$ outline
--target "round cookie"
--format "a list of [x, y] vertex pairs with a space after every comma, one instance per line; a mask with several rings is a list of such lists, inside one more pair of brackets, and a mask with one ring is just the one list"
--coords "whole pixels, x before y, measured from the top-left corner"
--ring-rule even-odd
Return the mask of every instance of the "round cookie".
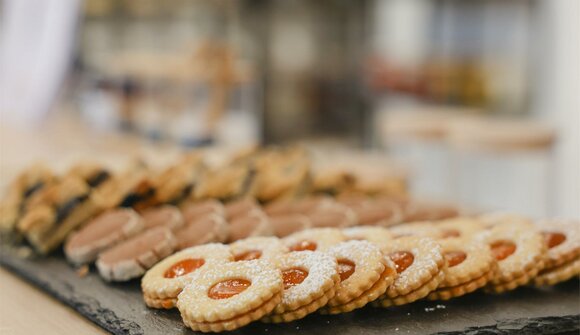
[[442, 251], [447, 263], [447, 267], [445, 271], [445, 277], [436, 290], [430, 293], [428, 297], [431, 300], [448, 300], [474, 291], [479, 288], [483, 287], [487, 282], [493, 278], [496, 265], [496, 261], [487, 245], [475, 240], [463, 238], [448, 238], [439, 241]]
[[325, 253], [314, 251], [302, 251], [289, 253], [281, 257], [277, 265], [281, 272], [284, 284], [284, 290], [282, 294], [282, 301], [276, 307], [272, 313], [261, 320], [265, 322], [289, 322], [295, 320], [300, 319], [326, 305], [329, 300], [335, 295], [335, 286], [339, 283], [340, 279], [337, 270], [337, 263], [335, 258]]
[[515, 221], [502, 224], [495, 224], [489, 229], [480, 234], [478, 238], [489, 245], [498, 265], [496, 274], [485, 289], [490, 292], [500, 293], [514, 289], [519, 286], [527, 284], [544, 267], [546, 247], [543, 237], [535, 226], [527, 221], [513, 220]]
[[200, 217], [196, 220], [190, 221], [183, 227], [174, 232], [177, 242], [177, 246], [179, 250], [198, 245], [215, 242], [224, 242], [227, 240], [229, 232], [229, 227], [223, 216], [214, 214], [210, 214]]
[[219, 200], [211, 199], [197, 202], [189, 203], [182, 207], [182, 215], [184, 219], [186, 225], [203, 217], [214, 214], [220, 216], [225, 217], [225, 209], [223, 204]]
[[277, 258], [289, 251], [288, 249], [277, 237], [250, 237], [250, 238], [239, 240], [229, 245], [230, 251], [233, 255], [235, 261], [245, 261], [259, 259], [267, 260], [275, 264]]
[[543, 237], [547, 248], [545, 268], [534, 279], [534, 284], [538, 286], [548, 285], [552, 285], [569, 279], [580, 274], [580, 222], [577, 220], [546, 220], [537, 223]]
[[254, 236], [270, 236], [275, 234], [267, 216], [259, 209], [255, 209], [242, 216], [238, 216], [229, 223], [229, 241], [231, 242]]
[[376, 226], [357, 226], [343, 229], [342, 231], [347, 240], [366, 240], [381, 246], [393, 239], [392, 233], [387, 229], [382, 227]]
[[220, 244], [207, 244], [186, 249], [166, 258], [157, 264], [146, 273], [142, 279], [141, 286], [145, 302], [148, 307], [169, 309], [174, 307], [177, 300], [177, 296], [189, 282], [189, 280], [193, 273], [210, 264], [229, 262], [234, 259], [227, 246]]
[[438, 232], [432, 237], [436, 239], [457, 238], [470, 238], [479, 233], [483, 231], [485, 227], [477, 219], [466, 217], [459, 217], [433, 222], [433, 226]]
[[288, 247], [290, 251], [301, 251], [305, 250], [318, 251], [325, 251], [332, 246], [345, 240], [345, 237], [339, 229], [331, 228], [313, 228], [292, 234], [282, 239], [283, 243]]
[[287, 215], [270, 216], [269, 219], [273, 229], [276, 236], [280, 237], [284, 237], [294, 233], [300, 231], [307, 229], [312, 228], [311, 221], [305, 216], [301, 214], [285, 214]]
[[351, 311], [355, 309], [360, 308], [382, 296], [390, 285], [392, 284], [396, 274], [395, 266], [389, 259], [385, 257], [378, 246], [367, 241], [360, 241], [354, 240], [345, 242], [335, 245], [326, 252], [337, 259], [340, 282], [337, 286], [335, 296], [329, 300], [327, 306], [323, 309], [323, 313], [336, 314]]
[[230, 331], [241, 327], [270, 313], [282, 301], [283, 282], [280, 271], [267, 261], [261, 260], [244, 261], [209, 265], [199, 271], [194, 272], [190, 279], [190, 284], [185, 287], [178, 297], [177, 305], [186, 326], [195, 331], [210, 332]]
[[357, 224], [357, 217], [354, 211], [346, 206], [336, 203], [321, 207], [305, 214], [310, 221], [313, 228], [340, 228], [353, 226]]
[[387, 289], [386, 294], [373, 304], [377, 306], [388, 307], [394, 305], [400, 305], [407, 304], [425, 297], [432, 291], [435, 290], [444, 279], [446, 264], [440, 245], [434, 240], [426, 237], [412, 236], [406, 236], [394, 240], [382, 248], [383, 253], [395, 263], [395, 267], [398, 275], [391, 286]]
[[174, 231], [180, 228], [184, 225], [184, 219], [181, 213], [178, 208], [170, 205], [166, 205], [155, 208], [145, 209], [141, 215], [145, 224], [145, 229], [147, 229], [159, 226], [165, 226], [169, 228]]

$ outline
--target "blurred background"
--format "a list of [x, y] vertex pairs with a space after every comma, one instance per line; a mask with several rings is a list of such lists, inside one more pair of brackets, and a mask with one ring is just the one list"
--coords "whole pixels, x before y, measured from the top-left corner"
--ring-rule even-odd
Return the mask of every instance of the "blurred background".
[[418, 196], [449, 201], [480, 210], [518, 211], [538, 218], [550, 215], [580, 217], [580, 0], [271, 0], [121, 0], [5, 0], [0, 2], [0, 163], [3, 181], [23, 165], [43, 158], [55, 164], [79, 157], [124, 157], [155, 147], [157, 155], [200, 146], [238, 147], [254, 144], [284, 144], [297, 142], [323, 152], [342, 152], [355, 149], [394, 159], [408, 170], [411, 191]]

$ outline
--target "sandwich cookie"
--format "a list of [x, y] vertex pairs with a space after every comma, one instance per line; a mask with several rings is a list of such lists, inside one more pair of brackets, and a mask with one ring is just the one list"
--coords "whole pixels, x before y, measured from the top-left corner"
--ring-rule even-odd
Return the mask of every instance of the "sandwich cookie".
[[382, 227], [372, 226], [359, 226], [343, 229], [342, 231], [347, 240], [365, 240], [376, 244], [380, 247], [392, 240], [393, 236], [391, 232], [387, 229]]
[[473, 239], [459, 238], [448, 238], [439, 241], [444, 256], [447, 263], [444, 280], [440, 283], [437, 289], [428, 295], [428, 299], [433, 300], [448, 300], [455, 297], [461, 296], [474, 291], [486, 285], [495, 276], [496, 261], [487, 245]]
[[335, 203], [334, 205], [321, 207], [313, 211], [306, 213], [306, 215], [310, 221], [313, 228], [341, 228], [353, 226], [357, 224], [357, 216], [353, 210], [341, 204]]
[[145, 228], [145, 224], [141, 217], [132, 209], [118, 209], [106, 212], [100, 215], [91, 221], [81, 229], [74, 233], [70, 234], [64, 246], [64, 252], [68, 260], [72, 263], [77, 265], [92, 262], [96, 259], [99, 253], [113, 245], [133, 236], [140, 232]]
[[384, 226], [388, 226], [402, 222], [402, 212], [399, 206], [395, 202], [376, 199], [368, 197], [351, 195], [347, 197], [342, 197], [338, 201], [354, 211], [357, 218], [358, 225]]
[[259, 259], [267, 260], [273, 263], [275, 263], [280, 256], [288, 252], [288, 248], [276, 237], [250, 237], [250, 238], [239, 240], [229, 245], [230, 251], [234, 256], [234, 261], [245, 261]]
[[274, 231], [274, 235], [281, 237], [285, 237], [296, 232], [311, 228], [312, 228], [312, 224], [309, 218], [301, 214], [285, 214], [287, 215], [270, 216], [269, 219], [271, 225]]
[[314, 228], [292, 234], [286, 237], [281, 241], [288, 247], [290, 251], [301, 251], [306, 250], [315, 251], [326, 251], [331, 247], [345, 240], [345, 237], [341, 230], [333, 228]]
[[261, 260], [218, 264], [211, 264], [193, 273], [189, 279], [189, 283], [178, 296], [177, 307], [180, 312], [185, 325], [195, 331], [212, 332], [230, 331], [244, 326], [253, 321], [260, 319], [273, 311], [276, 306], [280, 304], [284, 286], [280, 271], [267, 261]]
[[282, 301], [277, 305], [272, 313], [261, 320], [265, 322], [288, 322], [302, 318], [326, 305], [329, 300], [335, 295], [335, 289], [340, 281], [340, 277], [337, 271], [337, 263], [335, 258], [325, 253], [314, 251], [291, 252], [281, 257], [277, 263], [277, 267], [281, 270], [284, 286], [284, 290], [282, 294]]
[[214, 199], [197, 202], [189, 203], [183, 206], [182, 207], [182, 215], [186, 224], [188, 224], [201, 218], [210, 215], [217, 215], [225, 218], [225, 210], [224, 205], [220, 202]]
[[326, 252], [336, 258], [338, 266], [338, 273], [340, 278], [340, 282], [337, 286], [335, 296], [330, 299], [322, 312], [329, 314], [335, 314], [349, 312], [355, 309], [360, 308], [382, 296], [395, 279], [396, 274], [395, 265], [387, 258], [383, 254], [378, 246], [367, 241], [346, 241], [331, 248]]
[[210, 264], [218, 264], [232, 261], [233, 258], [227, 246], [220, 244], [208, 244], [200, 246], [194, 247], [183, 250], [168, 257], [157, 264], [146, 273], [142, 279], [141, 286], [145, 303], [148, 307], [169, 309], [174, 307], [177, 301], [177, 297], [188, 283], [193, 273]]
[[232, 201], [225, 205], [225, 213], [227, 221], [231, 221], [241, 217], [247, 216], [251, 212], [255, 210], [261, 210], [260, 206], [254, 198], [247, 197], [239, 200]]
[[500, 293], [514, 289], [519, 286], [526, 284], [543, 269], [545, 262], [545, 254], [547, 247], [541, 234], [537, 228], [529, 222], [523, 221], [507, 222], [500, 224], [496, 224], [490, 229], [480, 234], [479, 238], [490, 246], [493, 255], [497, 261], [498, 267], [496, 274], [485, 289], [489, 292]]
[[267, 215], [271, 217], [283, 216], [296, 214], [305, 215], [320, 209], [333, 206], [335, 203], [333, 199], [327, 196], [310, 196], [297, 200], [283, 200], [274, 202], [265, 206], [264, 210]]
[[540, 222], [538, 225], [544, 238], [545, 243], [547, 247], [546, 262], [545, 268], [534, 279], [534, 284], [538, 286], [547, 285], [553, 285], [557, 283], [565, 281], [580, 274], [580, 222], [577, 220], [550, 220]]
[[160, 260], [168, 256], [174, 252], [177, 243], [174, 236], [169, 228], [163, 226], [159, 226], [143, 232], [127, 240], [116, 245], [100, 254], [96, 262], [96, 266], [101, 276], [107, 281], [125, 281], [142, 276], [145, 272]]
[[410, 236], [398, 238], [392, 241], [382, 248], [383, 253], [393, 261], [398, 275], [391, 286], [387, 289], [386, 294], [377, 300], [373, 305], [385, 307], [407, 304], [423, 298], [438, 287], [444, 279], [446, 264], [440, 245], [434, 240], [426, 237]]

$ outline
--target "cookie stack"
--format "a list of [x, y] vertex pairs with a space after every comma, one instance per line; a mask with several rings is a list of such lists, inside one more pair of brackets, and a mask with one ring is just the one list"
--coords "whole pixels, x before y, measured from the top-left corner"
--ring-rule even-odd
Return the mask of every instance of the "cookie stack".
[[370, 304], [377, 307], [389, 307], [411, 303], [420, 299], [446, 300], [467, 294], [482, 288], [488, 292], [501, 293], [523, 285], [552, 285], [579, 275], [578, 263], [580, 246], [578, 235], [578, 222], [546, 221], [536, 225], [522, 217], [505, 215], [476, 218], [461, 218], [408, 224], [388, 228], [377, 226], [363, 226], [344, 228], [314, 228], [294, 233], [281, 239], [274, 237], [253, 237], [237, 241], [229, 245], [215, 244], [192, 247], [166, 259], [149, 270], [142, 280], [142, 288], [145, 302], [150, 308], [178, 308], [186, 326], [194, 330], [213, 332], [236, 329], [256, 320], [264, 322], [290, 322], [315, 312], [330, 314], [346, 313]]

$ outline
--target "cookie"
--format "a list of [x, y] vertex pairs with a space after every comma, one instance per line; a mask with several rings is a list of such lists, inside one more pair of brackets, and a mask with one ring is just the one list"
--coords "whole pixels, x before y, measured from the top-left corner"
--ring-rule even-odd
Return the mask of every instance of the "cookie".
[[284, 216], [295, 214], [305, 215], [318, 209], [329, 207], [334, 205], [335, 203], [329, 196], [309, 196], [304, 198], [295, 200], [284, 200], [271, 203], [264, 207], [264, 211], [269, 217]]
[[143, 232], [131, 238], [112, 247], [100, 254], [96, 262], [96, 266], [102, 278], [108, 281], [125, 281], [142, 276], [145, 272], [159, 261], [173, 253], [176, 247], [176, 241], [170, 229], [163, 226], [159, 226]]
[[305, 215], [310, 221], [313, 228], [341, 228], [353, 226], [357, 224], [357, 217], [354, 211], [347, 207], [338, 203], [334, 203], [333, 205], [326, 206], [318, 208], [317, 209], [307, 213]]
[[132, 209], [118, 209], [103, 213], [91, 221], [81, 229], [69, 235], [64, 247], [64, 251], [65, 255], [70, 262], [78, 265], [91, 262], [95, 260], [100, 252], [117, 243], [133, 236], [145, 229], [145, 224], [141, 217]]
[[242, 217], [246, 216], [250, 212], [254, 210], [260, 210], [260, 207], [256, 200], [253, 198], [248, 197], [248, 198], [239, 199], [239, 200], [232, 201], [225, 205], [225, 211], [226, 219], [229, 221]]
[[282, 294], [282, 301], [277, 305], [272, 313], [261, 320], [265, 322], [288, 322], [302, 318], [326, 305], [329, 300], [335, 295], [335, 288], [340, 281], [340, 278], [337, 271], [337, 263], [335, 258], [325, 253], [314, 251], [291, 252], [279, 258], [278, 262], [276, 262], [277, 268], [281, 271], [284, 284], [284, 290]]
[[184, 226], [175, 231], [174, 233], [177, 243], [177, 249], [180, 250], [199, 245], [215, 242], [226, 242], [229, 234], [229, 226], [222, 215], [210, 214], [208, 215], [199, 217], [197, 220], [190, 221]]
[[71, 167], [66, 173], [64, 177], [65, 178], [72, 176], [78, 177], [82, 179], [92, 188], [97, 188], [102, 185], [112, 177], [112, 173], [107, 169], [103, 166], [97, 163], [93, 162], [81, 162]]
[[245, 261], [259, 259], [267, 260], [274, 263], [280, 256], [288, 252], [287, 248], [277, 237], [250, 237], [250, 238], [239, 240], [229, 245], [230, 251], [234, 256], [234, 261]]
[[205, 172], [200, 178], [199, 183], [194, 191], [194, 199], [217, 199], [225, 202], [253, 195], [255, 192], [255, 180], [256, 174], [254, 168], [248, 164], [236, 164], [225, 166]]
[[271, 226], [267, 216], [260, 210], [253, 210], [246, 215], [232, 220], [229, 224], [229, 241], [231, 242], [250, 237], [257, 236], [270, 236], [274, 234], [273, 228]]
[[256, 196], [260, 201], [265, 202], [281, 199], [293, 198], [305, 193], [310, 184], [310, 162], [303, 150], [285, 150], [285, 152], [277, 152], [264, 159], [258, 158], [255, 164], [258, 171], [256, 183]]
[[345, 237], [339, 229], [331, 228], [314, 228], [292, 234], [282, 239], [283, 243], [288, 247], [290, 251], [301, 251], [306, 250], [315, 251], [325, 251], [331, 247], [345, 240]]
[[155, 188], [157, 200], [161, 203], [174, 205], [178, 205], [189, 200], [192, 196], [195, 186], [205, 168], [201, 154], [197, 153], [191, 153], [181, 158], [180, 161], [166, 169], [161, 173], [153, 178], [153, 183]]
[[486, 291], [490, 292], [499, 293], [515, 289], [517, 287], [526, 284], [541, 271], [545, 263], [545, 253], [547, 248], [543, 237], [537, 228], [528, 221], [519, 220], [510, 221], [507, 217], [507, 221], [493, 226], [479, 235], [478, 239], [489, 245], [498, 265], [496, 273], [494, 277], [486, 287]]
[[407, 200], [402, 203], [404, 222], [427, 221], [431, 221], [447, 219], [455, 217], [459, 215], [459, 209], [455, 206], [451, 204], [428, 201], [412, 200]]
[[565, 281], [580, 274], [580, 223], [576, 220], [563, 220], [549, 220], [538, 222], [538, 226], [543, 237], [547, 248], [545, 267], [534, 279], [533, 283], [538, 286], [551, 285]]
[[291, 234], [307, 229], [312, 228], [312, 224], [309, 218], [301, 214], [289, 214], [285, 215], [272, 216], [268, 218], [272, 227], [275, 235], [279, 237], [285, 237]]
[[485, 244], [475, 240], [467, 238], [447, 238], [439, 241], [442, 251], [447, 263], [444, 280], [439, 285], [437, 289], [428, 295], [429, 300], [448, 300], [474, 291], [486, 285], [495, 275], [496, 261], [491, 252], [490, 248]]
[[222, 203], [214, 199], [210, 199], [197, 202], [191, 202], [186, 204], [181, 207], [182, 215], [186, 224], [197, 220], [203, 217], [210, 215], [217, 215], [225, 218], [225, 209]]
[[366, 196], [354, 195], [340, 197], [342, 198], [337, 200], [354, 211], [357, 218], [358, 225], [389, 226], [396, 224], [401, 223], [403, 219], [403, 213], [400, 206], [394, 202], [381, 199], [377, 199]]
[[193, 273], [189, 279], [189, 283], [178, 296], [177, 305], [185, 325], [195, 331], [210, 332], [230, 331], [239, 328], [272, 312], [282, 299], [282, 293], [284, 286], [280, 271], [269, 262], [261, 260], [244, 261], [209, 265]]
[[336, 258], [338, 265], [338, 273], [340, 278], [340, 282], [337, 286], [335, 296], [330, 299], [322, 313], [335, 314], [347, 312], [360, 308], [382, 296], [393, 281], [396, 275], [395, 265], [387, 258], [383, 254], [378, 246], [367, 241], [354, 241], [341, 242], [330, 249], [326, 252]]
[[480, 223], [480, 221], [474, 218], [464, 217], [456, 217], [458, 218], [447, 219], [433, 222], [433, 225], [438, 232], [432, 237], [437, 239], [456, 238], [464, 238], [468, 239], [481, 232], [485, 229], [484, 225]]
[[143, 168], [134, 170], [130, 170], [121, 174], [114, 176], [105, 182], [95, 191], [105, 202], [108, 209], [119, 207], [133, 208], [139, 211], [158, 204], [156, 197], [156, 192], [152, 178], [151, 172]]
[[382, 227], [372, 226], [357, 226], [343, 229], [342, 231], [347, 240], [365, 240], [376, 244], [381, 246], [387, 243], [393, 239], [392, 233], [387, 229]]
[[177, 301], [177, 297], [188, 283], [191, 276], [194, 272], [210, 264], [216, 264], [233, 261], [233, 257], [227, 246], [213, 243], [189, 248], [176, 253], [166, 258], [147, 271], [141, 281], [141, 286], [145, 303], [148, 307], [169, 309], [174, 307]]
[[437, 288], [444, 279], [446, 264], [440, 245], [434, 240], [428, 237], [409, 236], [396, 239], [386, 245], [382, 249], [383, 253], [395, 263], [395, 267], [398, 274], [392, 285], [390, 285], [385, 294], [374, 303], [374, 305], [385, 307], [410, 303], [425, 297], [431, 292]]
[[174, 206], [170, 205], [166, 205], [162, 206], [148, 209], [142, 212], [142, 218], [145, 225], [145, 229], [148, 229], [159, 226], [165, 226], [169, 228], [174, 231], [180, 228], [184, 225], [184, 220], [182, 215], [178, 208]]

